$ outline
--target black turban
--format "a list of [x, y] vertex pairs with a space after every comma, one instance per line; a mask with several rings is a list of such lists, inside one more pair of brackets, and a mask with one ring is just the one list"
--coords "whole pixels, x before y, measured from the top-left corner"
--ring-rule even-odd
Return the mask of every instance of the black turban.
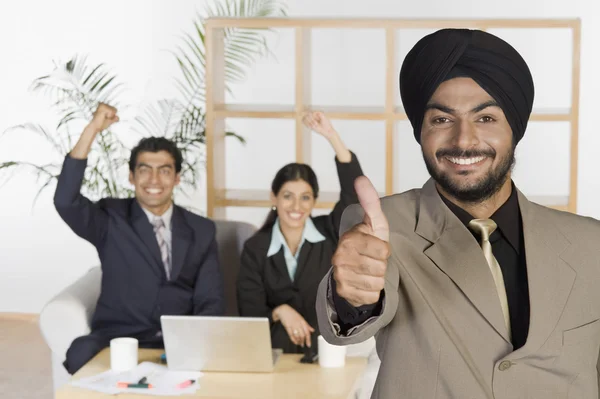
[[523, 137], [532, 108], [534, 96], [534, 84], [529, 68], [519, 53], [509, 44], [496, 36], [479, 30], [457, 29], [442, 29], [424, 37], [413, 47], [404, 60], [400, 73], [400, 92], [405, 111], [413, 127], [416, 140], [420, 143], [421, 129], [426, 106], [431, 97], [441, 83], [453, 77], [464, 76], [470, 77], [496, 101], [502, 109], [512, 130], [515, 145]]

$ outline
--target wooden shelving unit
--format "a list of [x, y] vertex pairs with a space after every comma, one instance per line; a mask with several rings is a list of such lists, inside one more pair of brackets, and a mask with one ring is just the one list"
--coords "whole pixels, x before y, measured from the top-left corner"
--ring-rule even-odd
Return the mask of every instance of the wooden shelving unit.
[[[227, 190], [225, 179], [225, 118], [295, 119], [295, 162], [309, 162], [311, 150], [310, 133], [302, 124], [302, 116], [305, 111], [313, 109], [325, 111], [330, 119], [385, 121], [385, 191], [380, 195], [388, 195], [394, 193], [394, 139], [396, 122], [407, 119], [403, 109], [395, 104], [395, 93], [398, 89], [398, 69], [395, 63], [396, 47], [396, 31], [403, 29], [437, 29], [451, 27], [480, 29], [485, 30], [502, 28], [515, 29], [570, 29], [572, 33], [571, 107], [567, 109], [553, 109], [533, 110], [530, 121], [570, 122], [570, 176], [568, 197], [532, 197], [534, 201], [557, 209], [576, 212], [580, 59], [581, 24], [579, 19], [479, 19], [467, 20], [403, 19], [292, 19], [208, 19], [205, 24], [206, 30], [206, 68], [207, 106], [206, 133], [207, 157], [207, 216], [214, 218], [224, 218], [224, 211], [228, 206], [245, 207], [270, 207], [268, 190]], [[385, 69], [385, 105], [381, 107], [323, 107], [310, 103], [310, 68], [311, 30], [316, 28], [345, 29], [385, 29], [386, 52]], [[291, 28], [295, 30], [295, 103], [286, 105], [256, 104], [225, 104], [223, 28], [244, 28]], [[337, 200], [338, 193], [322, 192], [317, 207], [330, 209]]]

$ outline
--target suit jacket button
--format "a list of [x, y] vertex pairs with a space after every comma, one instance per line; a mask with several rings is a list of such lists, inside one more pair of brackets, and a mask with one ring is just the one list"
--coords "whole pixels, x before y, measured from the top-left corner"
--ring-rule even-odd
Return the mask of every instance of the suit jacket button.
[[509, 369], [512, 365], [513, 364], [509, 361], [502, 361], [499, 365], [499, 370], [501, 371], [505, 371]]

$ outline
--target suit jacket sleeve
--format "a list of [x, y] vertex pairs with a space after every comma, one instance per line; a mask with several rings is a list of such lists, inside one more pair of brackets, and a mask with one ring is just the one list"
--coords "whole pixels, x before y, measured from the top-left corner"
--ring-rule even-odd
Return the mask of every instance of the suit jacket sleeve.
[[107, 231], [109, 218], [105, 210], [96, 203], [94, 203], [80, 193], [82, 183], [87, 164], [87, 160], [82, 160], [73, 158], [67, 155], [64, 161], [63, 166], [58, 181], [54, 199], [55, 208], [60, 216], [77, 235], [97, 246], [103, 241]]
[[[378, 315], [374, 315], [358, 325], [351, 327], [346, 331], [341, 328], [339, 316], [335, 306], [331, 283], [332, 279], [332, 268], [325, 276], [318, 287], [316, 308], [319, 327], [321, 333], [326, 341], [335, 345], [344, 345], [360, 343], [375, 335], [379, 330], [387, 325], [393, 318], [397, 310], [398, 302], [399, 271], [396, 259], [392, 253], [386, 271], [386, 278], [381, 305], [381, 310]], [[341, 223], [340, 235], [363, 220], [364, 212], [359, 204], [351, 205], [344, 213]]]
[[355, 307], [336, 293], [336, 283], [332, 276], [330, 281], [332, 298], [333, 304], [338, 316], [338, 322], [342, 333], [347, 333], [351, 328], [361, 324], [368, 319], [375, 316], [380, 316], [385, 295], [385, 291], [383, 289], [381, 292], [379, 301], [375, 304], [365, 305], [359, 307]]
[[254, 249], [249, 247], [247, 242], [241, 256], [240, 270], [238, 275], [237, 288], [237, 293], [238, 309], [241, 316], [248, 317], [268, 317], [270, 322], [272, 322], [272, 310], [267, 303], [267, 297], [263, 280], [263, 272], [260, 264], [256, 256]]
[[200, 267], [195, 284], [193, 299], [193, 312], [195, 315], [218, 316], [224, 315], [225, 311], [224, 282], [218, 256], [218, 245], [216, 239], [216, 231], [214, 223], [212, 223], [212, 230], [210, 234], [211, 241]]
[[335, 160], [340, 186], [340, 197], [329, 216], [331, 226], [335, 236], [339, 237], [340, 224], [344, 211], [349, 205], [358, 203], [358, 198], [354, 186], [354, 182], [358, 177], [364, 175], [360, 164], [355, 154], [351, 151], [351, 161], [347, 163], [342, 163], [338, 161], [337, 156]]

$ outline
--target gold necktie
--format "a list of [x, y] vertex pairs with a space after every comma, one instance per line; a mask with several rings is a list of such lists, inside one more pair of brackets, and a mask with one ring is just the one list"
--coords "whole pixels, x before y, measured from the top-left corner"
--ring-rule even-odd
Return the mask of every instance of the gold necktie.
[[511, 339], [511, 329], [507, 297], [502, 272], [500, 267], [496, 259], [493, 254], [491, 244], [489, 240], [490, 235], [496, 230], [497, 226], [493, 220], [489, 219], [473, 219], [469, 224], [469, 228], [473, 231], [478, 234], [481, 240], [480, 244], [488, 264], [494, 280], [502, 309], [506, 326], [508, 333], [509, 339]]

